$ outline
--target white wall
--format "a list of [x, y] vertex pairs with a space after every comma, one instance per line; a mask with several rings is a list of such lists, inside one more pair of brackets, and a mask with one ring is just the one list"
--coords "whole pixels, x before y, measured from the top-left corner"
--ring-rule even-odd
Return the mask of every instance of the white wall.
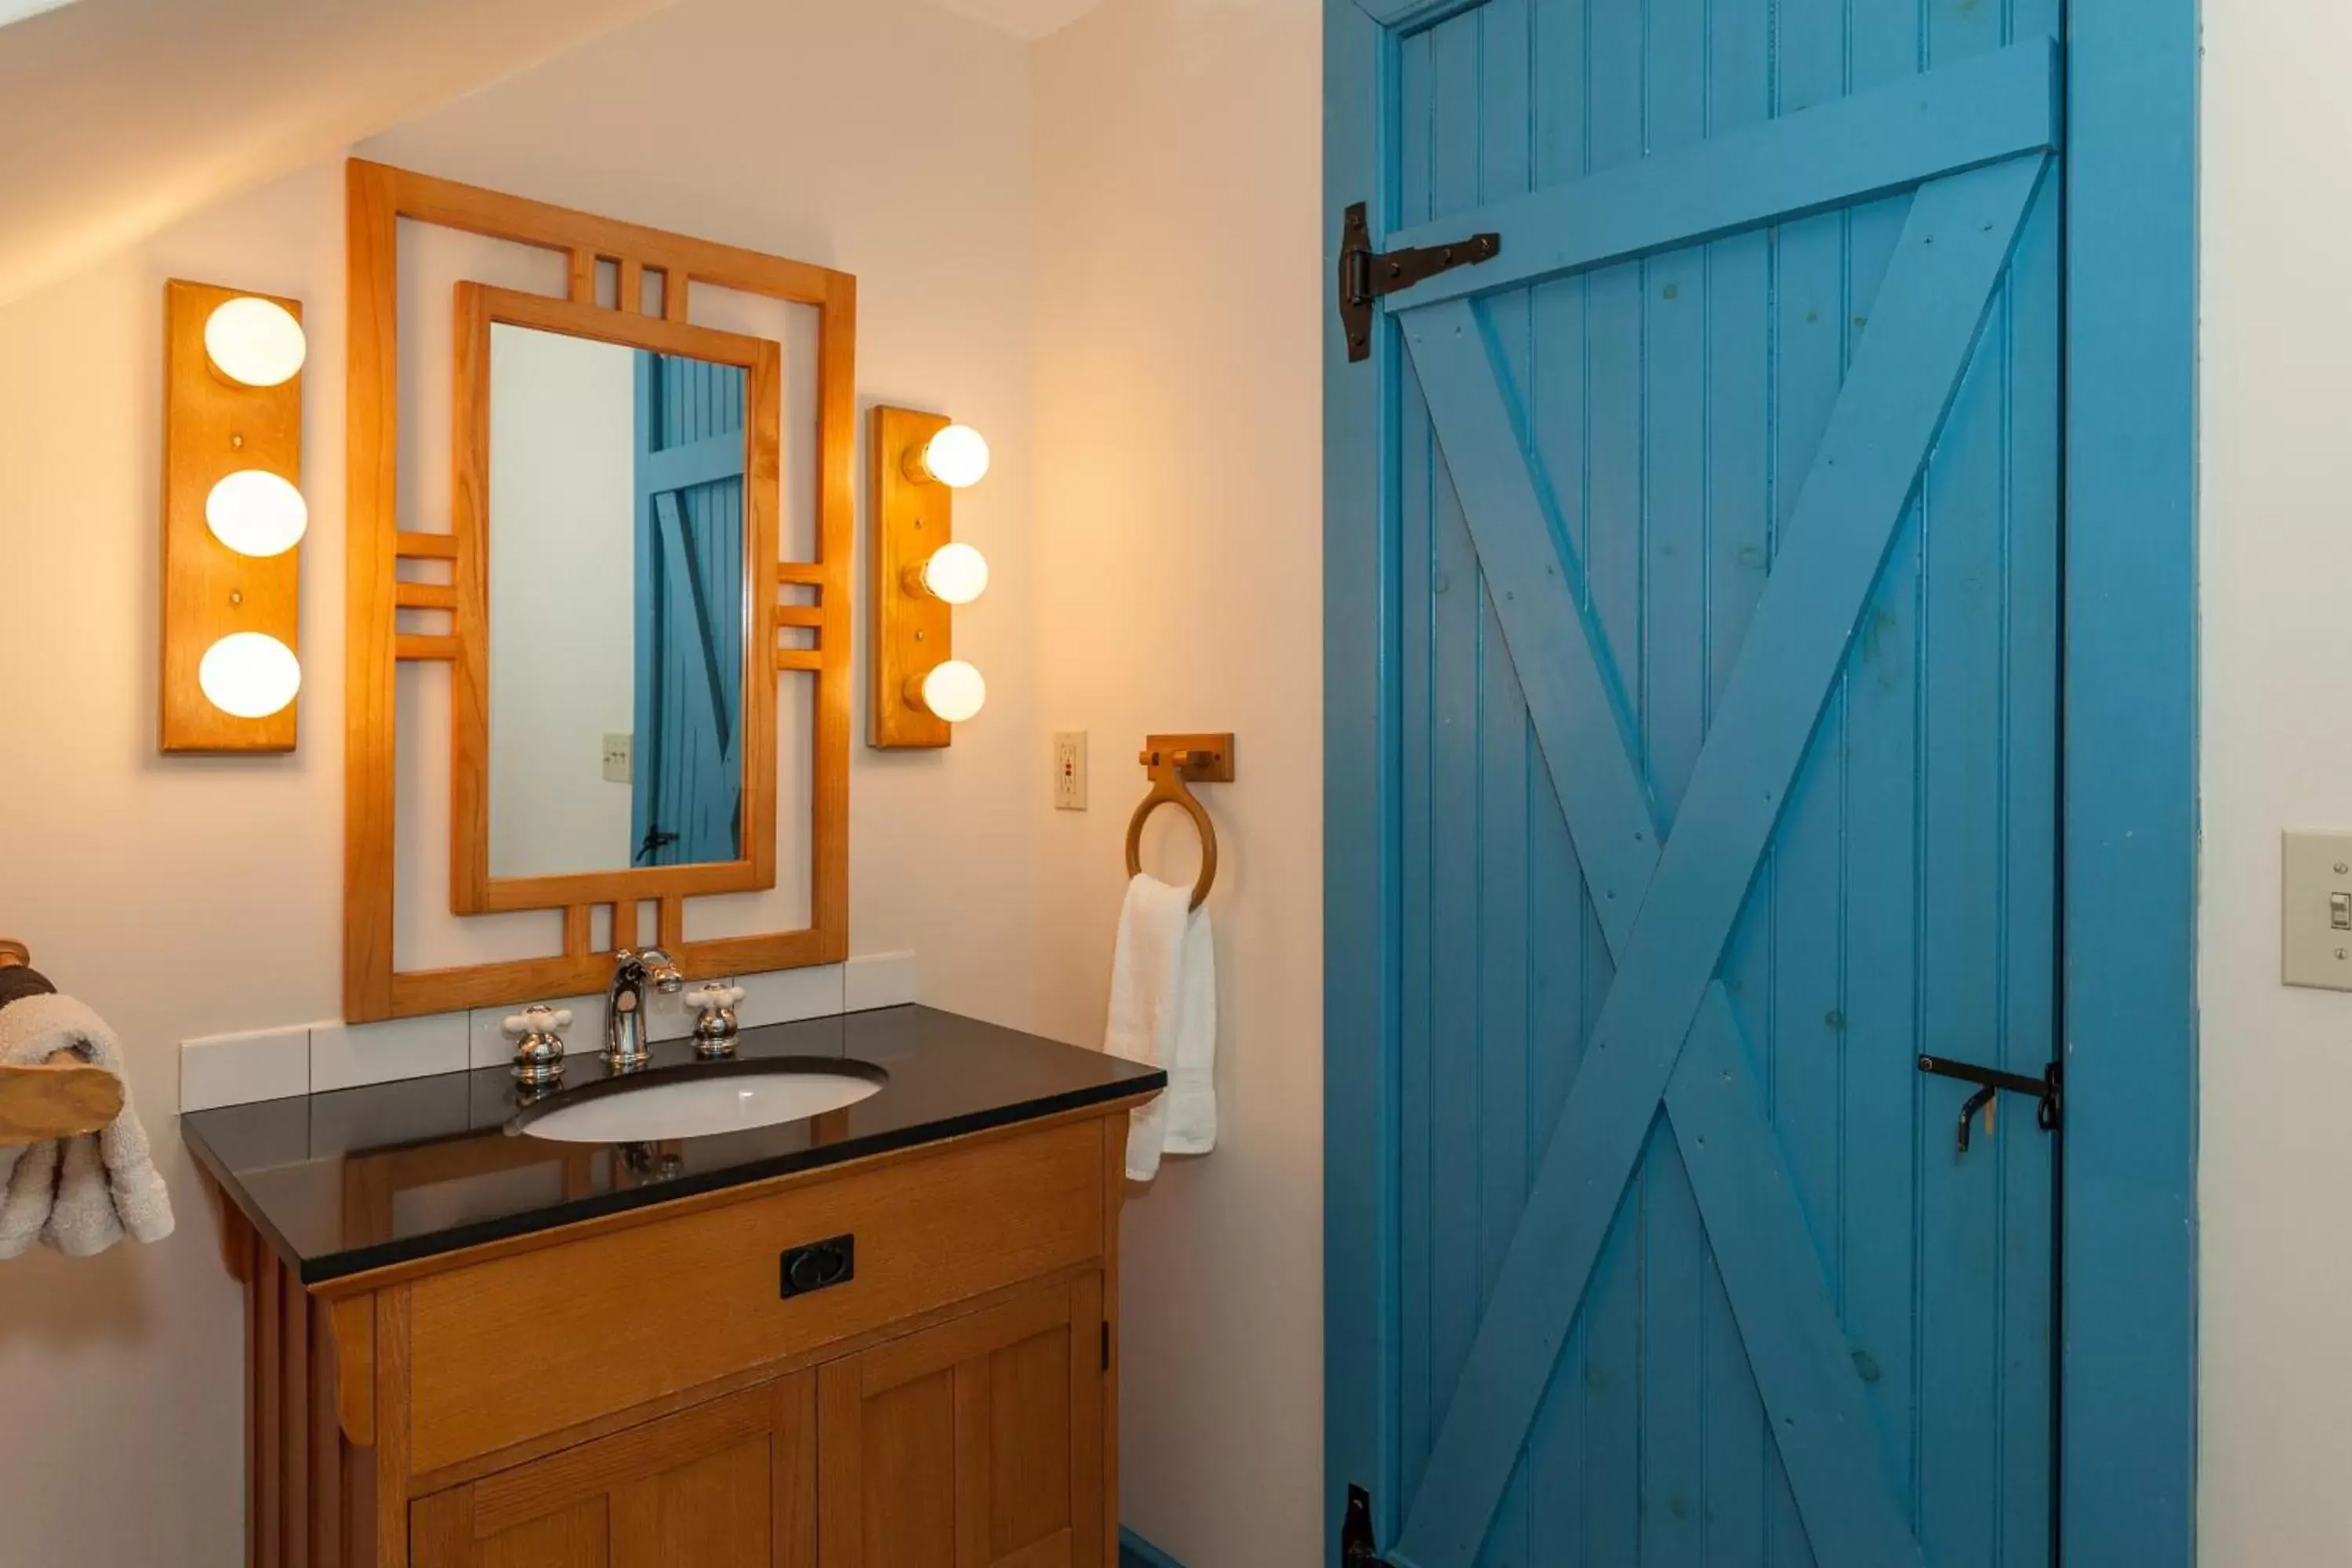
[[490, 328], [489, 510], [497, 522], [489, 580], [489, 873], [501, 878], [605, 870], [631, 864], [634, 788], [603, 777], [603, 737], [634, 732], [635, 682], [635, 351], [625, 346], [495, 321]]
[[[180, 1039], [337, 1015], [341, 806], [342, 234], [341, 167], [326, 163], [226, 204], [0, 310], [0, 934], [27, 939], [40, 966], [106, 1014], [128, 1041], [131, 1079], [181, 1215], [176, 1237], [78, 1263], [42, 1251], [0, 1267], [0, 1563], [225, 1568], [242, 1562], [241, 1309], [218, 1259], [211, 1206], [173, 1129]], [[959, 617], [959, 647], [992, 676], [992, 706], [946, 753], [853, 755], [852, 917], [856, 952], [918, 951], [927, 999], [1018, 1026], [1033, 1016], [1031, 805], [1046, 785], [1033, 721], [1025, 541], [1030, 443], [1030, 60], [1019, 43], [913, 0], [692, 0], [366, 143], [366, 154], [598, 211], [828, 263], [860, 275], [860, 396], [948, 409], [989, 433], [999, 471], [959, 503], [959, 528], [999, 566], [990, 597]], [[178, 275], [301, 297], [313, 342], [305, 386], [305, 487], [314, 522], [303, 557], [301, 749], [285, 758], [162, 758], [154, 749], [162, 282]]]
[[[1192, 1568], [1289, 1568], [1321, 1561], [1320, 466], [1320, 8], [1318, 0], [1116, 0], [1038, 46], [1036, 123], [1037, 479], [1032, 537], [1038, 726], [1090, 731], [1090, 811], [1057, 814], [1037, 796], [1039, 1026], [1070, 1040], [1099, 1041], [1128, 816], [1146, 786], [1134, 757], [1148, 731], [1234, 731], [1237, 780], [1202, 790], [1221, 831], [1220, 884], [1208, 903], [1218, 935], [1222, 1144], [1210, 1157], [1171, 1163], [1128, 1204], [1124, 1231], [1121, 1494], [1127, 1523]], [[1188, 826], [1162, 811], [1147, 845], [1147, 864], [1171, 879], [1193, 874]]]
[[2352, 56], [2352, 11], [2333, 0], [2224, 0], [2206, 5], [2202, 136], [2202, 906], [2200, 918], [2201, 1039], [2200, 1551], [2207, 1564], [2312, 1564], [2352, 1561], [2352, 1357], [2344, 1347], [2352, 1256], [2344, 1244], [2344, 1196], [2352, 1191], [2352, 995], [2283, 987], [2279, 981], [2279, 832], [2287, 827], [2352, 828], [2352, 501], [2343, 461], [2352, 414], [2352, 298], [2343, 263], [2351, 229], [2325, 171], [2352, 138], [2342, 67]]

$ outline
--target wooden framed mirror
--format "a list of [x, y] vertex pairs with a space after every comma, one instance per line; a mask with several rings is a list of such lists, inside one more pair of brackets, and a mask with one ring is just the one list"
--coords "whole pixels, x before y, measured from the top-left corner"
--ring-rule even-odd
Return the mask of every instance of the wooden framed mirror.
[[[348, 173], [349, 268], [345, 1016], [356, 1022], [601, 991], [619, 950], [657, 942], [698, 977], [838, 962], [847, 955], [846, 867], [855, 279], [845, 273], [353, 160]], [[453, 286], [452, 423], [446, 529], [400, 495], [402, 448], [401, 311], [419, 298], [402, 274], [402, 234], [422, 224], [556, 254], [550, 293], [465, 277]], [[784, 749], [808, 822], [783, 837], [807, 852], [804, 928], [689, 938], [686, 901], [778, 886], [779, 682], [813, 681], [804, 743]], [[397, 885], [420, 857], [446, 858], [449, 914], [499, 919], [549, 910], [545, 954], [518, 957], [506, 930], [489, 963], [402, 964]], [[812, 432], [780, 431], [780, 342], [688, 321], [696, 284], [814, 308]], [[402, 668], [448, 669], [447, 844], [428, 844], [401, 767]], [[807, 486], [803, 555], [785, 560], [779, 497]]]
[[[779, 345], [770, 341], [464, 281], [457, 286], [455, 679], [451, 889], [454, 911], [466, 914], [750, 890], [775, 881], [774, 681], [756, 679], [754, 650], [774, 645], [775, 591], [756, 592], [757, 563], [776, 562]], [[629, 742], [593, 776], [583, 767], [599, 735]], [[576, 752], [561, 776], [551, 751]], [[588, 780], [556, 795], [558, 778]]]

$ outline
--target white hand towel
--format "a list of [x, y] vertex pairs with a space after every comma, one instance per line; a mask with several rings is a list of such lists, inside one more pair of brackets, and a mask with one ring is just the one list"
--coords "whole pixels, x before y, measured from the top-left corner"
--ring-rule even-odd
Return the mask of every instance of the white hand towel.
[[[127, 1084], [124, 1109], [113, 1122], [97, 1133], [27, 1145], [0, 1147], [0, 1258], [17, 1256], [37, 1238], [68, 1256], [86, 1257], [103, 1251], [127, 1233], [145, 1243], [171, 1235], [173, 1220], [167, 1190], [152, 1164], [148, 1141], [129, 1100]], [[124, 1067], [120, 1041], [93, 1010], [64, 995], [44, 994], [22, 998], [0, 1009], [0, 1064], [38, 1065], [65, 1050], [122, 1078]]]
[[1124, 901], [1116, 944], [1105, 1051], [1167, 1069], [1170, 1089], [1131, 1113], [1126, 1173], [1139, 1182], [1154, 1179], [1163, 1152], [1199, 1154], [1213, 1150], [1216, 1133], [1213, 1067], [1216, 1029], [1213, 936], [1207, 913], [1189, 910], [1189, 892], [1139, 874], [1131, 880]]

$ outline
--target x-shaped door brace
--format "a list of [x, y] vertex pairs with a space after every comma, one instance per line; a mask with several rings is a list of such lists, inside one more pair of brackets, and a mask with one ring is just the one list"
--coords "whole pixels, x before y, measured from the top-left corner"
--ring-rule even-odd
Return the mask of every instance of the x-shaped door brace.
[[[1467, 297], [1394, 306], [1617, 972], [1519, 1218], [1392, 1558], [1416, 1568], [1467, 1568], [1478, 1552], [1660, 1104], [1666, 1108], [1815, 1559], [1825, 1568], [1882, 1568], [1923, 1561], [1883, 1461], [1852, 1355], [1730, 1005], [1714, 973], [1919, 473], [1953, 399], [2046, 163], [2037, 149], [1922, 183], [1684, 797], [1672, 839], [1661, 844], [1654, 805], [1615, 716], [1613, 670], [1601, 630], [1581, 609], [1580, 565], [1559, 542], [1480, 317]], [[1493, 282], [1465, 273], [1460, 289]], [[1748, 227], [1788, 216], [1764, 211]]]

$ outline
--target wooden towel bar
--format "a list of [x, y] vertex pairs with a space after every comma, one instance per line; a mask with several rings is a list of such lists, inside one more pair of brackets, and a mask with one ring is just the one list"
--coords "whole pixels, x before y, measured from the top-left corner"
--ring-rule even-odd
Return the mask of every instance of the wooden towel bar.
[[[114, 1073], [68, 1058], [37, 1065], [0, 1066], [0, 1145], [15, 1145], [96, 1131], [110, 1124], [122, 1110], [124, 1088]], [[0, 969], [29, 967], [30, 952], [20, 942], [0, 938]]]

